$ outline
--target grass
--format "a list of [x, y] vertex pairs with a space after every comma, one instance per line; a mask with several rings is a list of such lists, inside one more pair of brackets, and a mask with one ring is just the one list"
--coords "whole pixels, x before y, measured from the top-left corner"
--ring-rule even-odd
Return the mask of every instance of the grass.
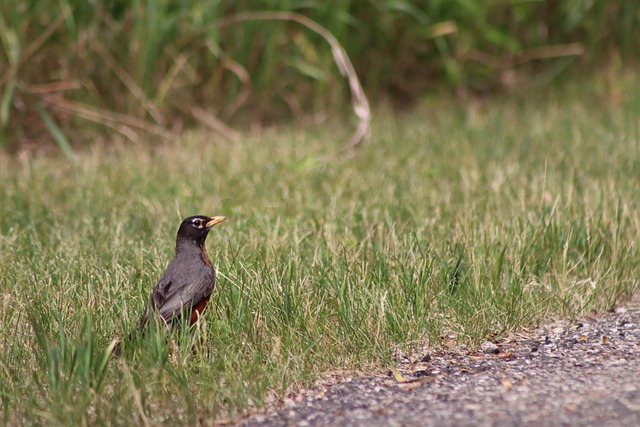
[[[637, 61], [640, 50], [640, 0], [585, 1], [581, 0], [495, 0], [409, 1], [405, 0], [327, 1], [208, 0], [155, 2], [135, 0], [121, 0], [97, 4], [66, 0], [46, 4], [37, 0], [16, 0], [0, 2], [0, 150], [17, 151], [54, 141], [64, 148], [67, 140], [78, 146], [99, 132], [117, 132], [136, 143], [150, 135], [174, 139], [170, 131], [197, 124], [232, 138], [234, 134], [226, 125], [235, 127], [258, 121], [267, 124], [293, 118], [310, 122], [330, 114], [350, 98], [347, 83], [340, 75], [327, 41], [297, 19], [258, 19], [252, 12], [295, 12], [327, 29], [344, 47], [369, 95], [384, 95], [408, 106], [435, 87], [484, 93], [552, 80], [567, 69], [591, 69], [602, 63]], [[77, 131], [93, 125], [86, 134]]]
[[[424, 99], [417, 111], [401, 116], [380, 109], [375, 117], [372, 140], [354, 156], [323, 162], [316, 159], [340, 146], [351, 132], [344, 122], [306, 131], [284, 129], [244, 137], [237, 143], [219, 143], [203, 132], [193, 132], [169, 145], [133, 146], [112, 142], [77, 152], [74, 164], [61, 155], [0, 156], [0, 304], [0, 394], [5, 424], [210, 424], [279, 396], [295, 383], [306, 384], [324, 372], [340, 369], [368, 370], [393, 366], [397, 352], [417, 356], [443, 345], [442, 336], [470, 345], [559, 315], [568, 317], [612, 307], [637, 289], [640, 270], [640, 172], [639, 79], [630, 74], [602, 74], [546, 92], [484, 101], [458, 102], [440, 98]], [[208, 249], [220, 273], [211, 306], [196, 331], [175, 332], [167, 345], [162, 330], [146, 337], [120, 359], [107, 362], [107, 347], [114, 334], [127, 331], [135, 324], [149, 293], [173, 253], [175, 232], [181, 218], [196, 213], [229, 216], [209, 236]]]

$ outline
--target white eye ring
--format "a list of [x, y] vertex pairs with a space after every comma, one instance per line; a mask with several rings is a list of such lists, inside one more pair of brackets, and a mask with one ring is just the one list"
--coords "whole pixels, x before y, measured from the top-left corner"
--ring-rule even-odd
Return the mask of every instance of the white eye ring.
[[192, 220], [192, 224], [196, 227], [199, 228], [203, 228], [203, 224], [201, 219], [197, 218], [196, 218]]

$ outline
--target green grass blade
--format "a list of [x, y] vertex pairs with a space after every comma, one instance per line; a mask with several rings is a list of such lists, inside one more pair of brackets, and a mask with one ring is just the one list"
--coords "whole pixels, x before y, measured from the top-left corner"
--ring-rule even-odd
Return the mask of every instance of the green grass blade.
[[76, 161], [76, 157], [67, 138], [61, 130], [57, 125], [54, 120], [45, 108], [40, 105], [37, 111], [57, 144], [69, 161], [74, 162]]

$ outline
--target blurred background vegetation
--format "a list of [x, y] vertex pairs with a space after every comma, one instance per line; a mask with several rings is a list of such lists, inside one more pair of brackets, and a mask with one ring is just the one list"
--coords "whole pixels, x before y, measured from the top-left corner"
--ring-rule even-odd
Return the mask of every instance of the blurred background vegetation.
[[302, 15], [327, 29], [345, 48], [370, 100], [390, 102], [397, 107], [410, 107], [431, 91], [446, 89], [463, 96], [534, 87], [547, 84], [566, 70], [581, 72], [606, 64], [633, 61], [640, 50], [640, 0], [424, 0], [420, 1], [386, 0], [232, 0], [165, 1], [117, 0], [90, 2], [71, 0], [45, 2], [34, 0], [0, 1], [0, 144], [5, 150], [38, 149], [55, 140], [63, 149], [97, 137], [97, 131], [114, 131], [135, 142], [148, 137], [172, 138], [179, 131], [198, 122], [225, 138], [234, 138], [234, 128], [263, 125], [287, 119], [304, 124], [322, 122], [332, 115], [341, 114], [349, 103], [349, 89], [336, 67], [327, 41], [295, 20], [257, 19], [247, 11], [286, 11]]

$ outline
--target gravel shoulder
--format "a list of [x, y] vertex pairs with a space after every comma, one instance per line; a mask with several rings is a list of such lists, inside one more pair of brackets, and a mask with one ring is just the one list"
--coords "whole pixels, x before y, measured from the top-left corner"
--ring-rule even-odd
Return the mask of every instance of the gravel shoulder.
[[342, 377], [337, 384], [320, 383], [315, 387], [282, 400], [275, 408], [252, 415], [238, 423], [244, 427], [275, 426], [516, 426], [526, 425], [547, 426], [640, 426], [640, 297], [610, 313], [571, 322], [558, 321], [524, 333], [510, 336], [496, 343], [487, 343], [478, 351], [442, 351], [424, 355], [420, 361], [405, 361], [399, 365], [399, 377], [391, 374], [360, 377]]

